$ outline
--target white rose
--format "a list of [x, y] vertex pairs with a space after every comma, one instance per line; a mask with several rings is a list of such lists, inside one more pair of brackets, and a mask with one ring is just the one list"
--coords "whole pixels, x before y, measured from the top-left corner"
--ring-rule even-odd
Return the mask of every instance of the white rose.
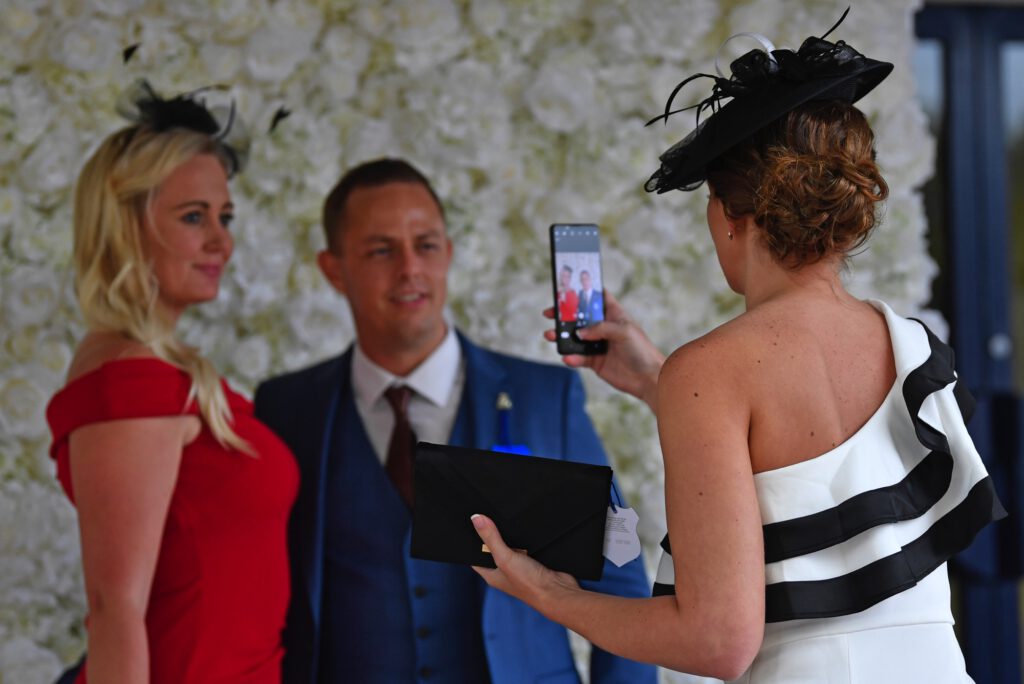
[[[0, 435], [0, 481], [12, 480], [16, 477], [24, 477], [24, 473], [18, 471], [22, 468], [19, 458], [23, 449], [21, 441], [10, 435], [6, 429], [6, 421], [0, 412]], [[0, 643], [3, 642], [2, 620], [0, 620]], [[0, 554], [5, 543], [0, 538]], [[6, 515], [0, 519], [9, 520], [13, 517]], [[0, 514], [6, 513], [0, 504]]]
[[560, 132], [572, 132], [581, 126], [590, 115], [595, 104], [595, 77], [593, 71], [580, 54], [568, 54], [551, 58], [544, 63], [536, 79], [526, 91], [524, 97], [528, 107], [534, 116], [549, 129]]
[[297, 27], [280, 23], [262, 26], [250, 36], [246, 49], [246, 64], [251, 75], [257, 80], [271, 82], [281, 82], [291, 75], [300, 62], [309, 57], [311, 40], [307, 32]]
[[368, 63], [371, 45], [366, 38], [352, 30], [348, 25], [332, 27], [324, 37], [321, 44], [321, 50], [326, 53], [328, 58], [323, 60], [318, 71], [320, 80], [324, 85], [329, 99], [334, 103], [339, 103], [355, 95], [360, 75]]
[[93, 72], [107, 68], [115, 62], [118, 56], [122, 40], [118, 31], [112, 23], [92, 18], [88, 18], [68, 23], [55, 33], [51, 46], [50, 53], [57, 62], [69, 69], [82, 72]]
[[367, 119], [356, 124], [350, 132], [343, 147], [345, 155], [345, 162], [349, 167], [364, 161], [394, 154], [401, 154], [401, 150], [397, 147], [395, 134], [389, 122], [378, 119]]
[[389, 9], [392, 23], [388, 36], [394, 44], [396, 51], [395, 60], [397, 65], [413, 74], [418, 74], [455, 56], [462, 48], [465, 41], [460, 34], [461, 24], [458, 9], [452, 0], [396, 0]]
[[337, 354], [353, 337], [354, 328], [347, 303], [335, 293], [324, 286], [318, 290], [293, 299], [286, 304], [285, 314], [295, 343], [287, 347], [283, 360], [286, 367], [291, 368], [297, 367], [299, 360], [295, 352], [305, 351], [303, 361], [309, 358], [324, 358], [332, 354]]
[[146, 0], [90, 0], [89, 4], [97, 10], [101, 12], [109, 15], [113, 18], [118, 18], [130, 15], [130, 13], [139, 9], [145, 4]]
[[[58, 647], [69, 646], [76, 652], [82, 648], [70, 637], [69, 628], [77, 622], [84, 611], [77, 527], [73, 510], [63, 494], [53, 484], [52, 463], [45, 454], [45, 448], [38, 451], [47, 462], [45, 469], [29, 463], [27, 480], [9, 480], [0, 485], [0, 519], [13, 522], [8, 534], [0, 534], [0, 593], [5, 599], [0, 605], [0, 620], [12, 624], [6, 611], [12, 611], [15, 616], [13, 631], [35, 641]], [[0, 671], [11, 672], [5, 668], [4, 658], [0, 655]]]
[[307, 206], [313, 208], [312, 215], [315, 220], [319, 220], [319, 210], [322, 199], [338, 179], [343, 151], [340, 141], [338, 126], [327, 117], [320, 117], [307, 113], [298, 113], [288, 119], [287, 124], [292, 124], [299, 140], [298, 144], [291, 145], [290, 150], [295, 156], [286, 170], [290, 174], [300, 173], [306, 187], [317, 196], [303, 200]]
[[711, 31], [718, 19], [720, 4], [714, 0], [690, 0], [686, 2], [653, 3], [647, 2], [631, 2], [623, 5], [626, 16], [626, 22], [634, 28], [643, 53], [665, 60], [693, 59], [692, 52]]
[[667, 256], [667, 246], [678, 241], [678, 219], [672, 212], [657, 206], [648, 204], [641, 207], [622, 221], [617, 228], [617, 234], [623, 237], [622, 246], [633, 258], [646, 259], [655, 259]]
[[[759, 33], [765, 36], [780, 48], [785, 46], [795, 49], [798, 45], [786, 45], [787, 38], [783, 35], [783, 31], [789, 31], [788, 24], [791, 18], [791, 8], [776, 0], [753, 0], [731, 9], [728, 16], [728, 31], [727, 36], [742, 32], [750, 32]], [[816, 35], [822, 35], [820, 30]]]
[[259, 223], [254, 220], [248, 227], [251, 233], [239, 241], [242, 245], [228, 275], [238, 285], [238, 298], [234, 303], [235, 313], [242, 316], [256, 315], [274, 304], [285, 295], [289, 271], [295, 258], [295, 245], [282, 230], [279, 223]]
[[41, 368], [50, 373], [53, 385], [59, 385], [70, 364], [73, 354], [72, 349], [66, 344], [53, 339], [43, 341], [37, 348], [35, 359]]
[[320, 45], [322, 50], [326, 52], [330, 62], [348, 65], [357, 72], [362, 70], [366, 65], [369, 58], [371, 43], [364, 37], [347, 25], [339, 25], [331, 28], [324, 34]]
[[237, 340], [229, 308], [221, 315], [215, 315], [210, 306], [206, 305], [200, 308], [194, 308], [187, 311], [178, 327], [178, 334], [183, 342], [198, 349], [200, 353], [212, 361], [219, 371], [223, 372], [225, 356], [229, 357]]
[[4, 672], [4, 680], [29, 684], [48, 682], [52, 682], [60, 675], [62, 668], [60, 660], [55, 653], [38, 645], [25, 637], [15, 637], [0, 646], [0, 672]]
[[8, 185], [0, 186], [0, 226], [11, 224], [20, 213], [21, 203], [21, 195]]
[[45, 87], [39, 80], [28, 75], [21, 75], [13, 78], [10, 84], [5, 98], [13, 110], [15, 127], [13, 133], [17, 142], [25, 146], [32, 144], [42, 135], [50, 125], [59, 109], [51, 99]]
[[470, 7], [470, 14], [473, 22], [482, 33], [490, 38], [494, 38], [497, 33], [505, 27], [507, 16], [506, 7], [498, 0], [473, 0]]
[[237, 40], [249, 34], [266, 21], [267, 15], [267, 4], [265, 0], [210, 0], [209, 5], [217, 30], [217, 34], [225, 40]]
[[388, 27], [389, 7], [384, 3], [359, 3], [351, 15], [354, 23], [361, 31], [374, 38], [382, 36]]
[[594, 206], [592, 201], [587, 197], [569, 188], [550, 188], [542, 194], [527, 208], [528, 216], [532, 226], [539, 230], [544, 229], [553, 221], [546, 219], [557, 216], [557, 221], [566, 222], [591, 222], [594, 218]]
[[927, 128], [927, 120], [919, 104], [911, 98], [904, 98], [894, 106], [883, 111], [873, 125], [876, 136], [876, 147], [878, 151], [878, 161], [887, 176], [900, 180], [904, 187], [919, 187], [932, 175], [934, 167], [935, 143]]
[[[69, 262], [72, 245], [71, 212], [71, 201], [61, 203], [54, 212], [43, 213], [29, 205], [40, 200], [27, 191], [22, 193], [29, 196], [28, 200], [23, 199], [20, 213], [9, 226], [7, 244], [9, 251], [6, 256], [22, 261], [41, 264], [48, 263], [58, 269], [65, 269], [66, 281], [69, 285], [72, 281], [70, 270], [66, 270]], [[42, 198], [49, 202], [52, 198]], [[69, 301], [76, 301], [75, 296]]]
[[20, 364], [32, 362], [40, 337], [39, 329], [34, 327], [12, 327], [3, 340], [3, 347], [7, 355], [7, 360]]
[[62, 288], [61, 278], [48, 268], [25, 266], [19, 266], [3, 277], [3, 302], [4, 306], [3, 317], [7, 324], [15, 328], [38, 325], [48, 321], [57, 308]]
[[268, 377], [272, 353], [270, 345], [265, 338], [255, 335], [248, 335], [235, 348], [232, 354], [231, 362], [234, 369], [239, 376], [251, 382], [258, 381]]
[[224, 82], [233, 80], [241, 66], [242, 58], [241, 52], [237, 47], [210, 42], [203, 45], [200, 49], [200, 56], [212, 80], [219, 82]]
[[4, 29], [16, 38], [27, 38], [34, 34], [40, 22], [39, 16], [35, 7], [15, 5], [4, 10]]
[[[446, 166], [465, 165], [485, 169], [499, 164], [508, 154], [512, 137], [511, 113], [509, 100], [502, 91], [500, 80], [490, 66], [474, 61], [461, 61], [423, 77], [406, 93], [406, 106], [413, 112], [401, 130], [407, 146], [416, 152], [416, 158], [440, 157]], [[435, 112], [444, 112], [445, 116], [437, 117]]]
[[9, 374], [0, 378], [0, 415], [5, 423], [6, 429], [12, 436], [33, 439], [44, 435], [46, 431], [45, 410], [49, 397], [47, 393], [40, 385], [38, 376], [42, 375], [48, 381], [50, 375], [37, 367], [30, 365], [15, 369]]
[[633, 65], [637, 55], [641, 51], [644, 41], [637, 36], [637, 28], [626, 21], [623, 8], [619, 6], [606, 5], [595, 9], [591, 16], [596, 28], [595, 33], [596, 47], [602, 56], [602, 62], [608, 65]]
[[309, 41], [314, 40], [319, 33], [324, 23], [323, 12], [315, 3], [311, 3], [306, 0], [286, 0], [277, 2], [271, 6], [271, 15], [268, 19], [268, 23], [280, 22], [296, 28], [305, 33]]
[[43, 135], [20, 168], [21, 185], [27, 194], [46, 194], [67, 189], [72, 183], [76, 165], [79, 160], [80, 139], [69, 125], [63, 124]]
[[357, 94], [359, 83], [359, 74], [344, 63], [324, 61], [317, 71], [318, 79], [327, 98], [333, 105], [341, 105]]

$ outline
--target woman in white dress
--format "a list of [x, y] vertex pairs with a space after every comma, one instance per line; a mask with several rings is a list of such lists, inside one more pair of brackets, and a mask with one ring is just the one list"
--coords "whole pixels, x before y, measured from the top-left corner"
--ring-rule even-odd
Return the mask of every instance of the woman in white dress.
[[953, 369], [951, 351], [920, 323], [899, 317], [883, 303], [856, 300], [844, 288], [839, 274], [850, 252], [867, 240], [887, 188], [874, 161], [873, 133], [854, 103], [887, 76], [893, 66], [867, 58], [842, 42], [808, 38], [799, 50], [754, 50], [732, 63], [732, 79], [716, 78], [713, 94], [697, 107], [714, 112], [695, 131], [661, 156], [661, 167], [646, 184], [649, 191], [690, 190], [708, 182], [707, 221], [728, 285], [746, 299], [746, 312], [664, 358], [609, 296], [607, 321], [580, 334], [611, 341], [607, 357], [567, 357], [568, 364], [590, 366], [614, 386], [644, 399], [656, 414], [664, 458], [668, 533], [652, 599], [626, 599], [583, 591], [570, 576], [552, 571], [504, 545], [492, 520], [474, 515], [476, 529], [493, 553], [498, 569], [477, 569], [487, 582], [523, 600], [607, 651], [681, 671], [741, 682], [970, 682], [953, 631], [945, 560], [967, 546], [981, 527], [1005, 515], [964, 425], [973, 403]]

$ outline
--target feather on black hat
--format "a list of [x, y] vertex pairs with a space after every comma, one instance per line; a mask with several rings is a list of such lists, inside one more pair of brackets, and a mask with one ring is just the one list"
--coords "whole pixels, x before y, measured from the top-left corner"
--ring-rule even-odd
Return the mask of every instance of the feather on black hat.
[[184, 128], [211, 136], [223, 150], [229, 164], [228, 175], [233, 175], [241, 170], [247, 160], [250, 137], [245, 127], [237, 116], [234, 104], [227, 108], [209, 109], [198, 96], [209, 87], [165, 99], [158, 95], [146, 79], [138, 79], [120, 97], [116, 107], [119, 114], [133, 123], [161, 132], [175, 128]]
[[[675, 189], [687, 191], [696, 189], [705, 181], [707, 165], [729, 149], [805, 102], [824, 99], [835, 99], [853, 103], [868, 93], [891, 72], [893, 64], [869, 59], [843, 41], [829, 42], [825, 38], [841, 24], [849, 11], [848, 7], [838, 22], [821, 37], [808, 37], [796, 52], [786, 49], [775, 49], [768, 40], [755, 34], [737, 34], [751, 36], [765, 44], [766, 48], [752, 50], [731, 62], [731, 77], [696, 74], [679, 83], [668, 98], [664, 113], [649, 121], [647, 125], [666, 119], [679, 112], [695, 108], [697, 122], [694, 130], [660, 156], [661, 165], [645, 184], [646, 191], [662, 193]], [[698, 78], [711, 78], [714, 82], [712, 94], [696, 105], [676, 110], [671, 109], [673, 100], [684, 86]], [[711, 110], [712, 115], [701, 121], [706, 110]], [[722, 106], [721, 100], [729, 98], [728, 102]]]

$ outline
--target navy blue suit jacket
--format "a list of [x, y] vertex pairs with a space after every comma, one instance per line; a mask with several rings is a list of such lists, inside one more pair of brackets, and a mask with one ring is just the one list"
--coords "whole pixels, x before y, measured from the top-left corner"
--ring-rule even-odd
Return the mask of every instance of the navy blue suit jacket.
[[[310, 677], [320, 649], [330, 645], [319, 643], [320, 607], [323, 588], [325, 451], [322, 445], [333, 391], [341, 383], [341, 391], [350, 393], [351, 348], [346, 353], [309, 368], [268, 380], [256, 390], [256, 415], [278, 433], [295, 453], [301, 472], [300, 491], [290, 520], [289, 541], [292, 570], [292, 598], [285, 635], [286, 652], [284, 670], [286, 684], [315, 684]], [[514, 443], [525, 443], [534, 455], [606, 465], [604, 450], [584, 408], [584, 392], [578, 374], [566, 368], [523, 360], [485, 350], [459, 336], [465, 363], [465, 384], [452, 436], [462, 435], [452, 443], [490, 449], [497, 441], [498, 418], [495, 401], [500, 392], [507, 392], [515, 405], [510, 417], [510, 437]], [[483, 600], [483, 632], [499, 635], [485, 644], [493, 682], [515, 684], [537, 681], [578, 682], [568, 646], [567, 632], [518, 600], [488, 587]], [[593, 647], [591, 661], [591, 682], [655, 683], [656, 668], [620, 658]], [[640, 559], [619, 568], [606, 561], [604, 578], [588, 588], [625, 596], [650, 596], [649, 586]], [[554, 671], [562, 675], [548, 679]]]
[[597, 323], [604, 320], [604, 314], [603, 291], [595, 289], [591, 290], [590, 302], [585, 302], [584, 292], [581, 288], [578, 293], [578, 301], [579, 311], [582, 316], [582, 322], [589, 324]]

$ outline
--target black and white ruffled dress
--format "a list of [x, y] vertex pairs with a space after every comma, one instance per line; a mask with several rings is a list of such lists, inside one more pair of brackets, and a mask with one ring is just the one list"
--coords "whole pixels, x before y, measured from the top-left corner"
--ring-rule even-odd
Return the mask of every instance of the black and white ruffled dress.
[[[897, 316], [884, 302], [871, 301], [887, 318], [898, 377], [884, 401], [864, 426], [840, 446], [813, 459], [754, 475], [764, 530], [766, 565], [766, 626], [763, 644], [753, 663], [737, 682], [922, 683], [970, 682], [953, 630], [946, 560], [969, 545], [980, 528], [1006, 515], [966, 427], [974, 402], [954, 372], [952, 351], [919, 322]], [[673, 569], [667, 539], [654, 590], [655, 595], [674, 593]]]

